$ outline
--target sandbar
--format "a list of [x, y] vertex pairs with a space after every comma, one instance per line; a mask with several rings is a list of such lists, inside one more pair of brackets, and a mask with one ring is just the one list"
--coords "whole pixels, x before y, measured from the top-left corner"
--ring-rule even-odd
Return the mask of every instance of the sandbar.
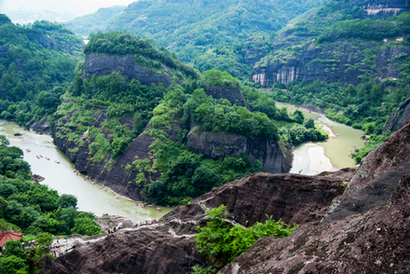
[[319, 173], [325, 171], [331, 171], [333, 170], [333, 166], [329, 158], [325, 156], [325, 150], [324, 148], [320, 146], [313, 145], [309, 147], [308, 152], [308, 156], [310, 161], [309, 166], [309, 172], [317, 172]]
[[334, 133], [332, 129], [327, 125], [322, 123], [319, 123], [319, 124], [323, 129], [329, 133], [329, 138], [335, 138], [337, 137]]

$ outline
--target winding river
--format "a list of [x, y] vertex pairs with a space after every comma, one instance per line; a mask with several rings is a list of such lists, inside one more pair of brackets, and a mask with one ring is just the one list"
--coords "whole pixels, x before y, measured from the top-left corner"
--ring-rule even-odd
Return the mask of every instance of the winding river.
[[[31, 166], [32, 173], [44, 176], [45, 180], [41, 182], [58, 191], [59, 194], [72, 194], [78, 198], [78, 208], [83, 211], [89, 211], [99, 216], [105, 214], [126, 216], [127, 218], [136, 222], [161, 217], [172, 210], [172, 208], [161, 207], [161, 211], [148, 207], [142, 208], [138, 206], [136, 202], [121, 197], [117, 199], [115, 194], [110, 191], [104, 191], [103, 187], [97, 184], [93, 185], [89, 180], [85, 180], [73, 172], [74, 166], [64, 154], [53, 144], [51, 136], [38, 134], [29, 131], [25, 131], [12, 122], [0, 120], [0, 134], [6, 136], [9, 140], [11, 145], [21, 148], [24, 153], [24, 158]], [[295, 148], [293, 166], [290, 172], [310, 175], [314, 175], [324, 171], [336, 170], [346, 167], [355, 167], [354, 161], [349, 155], [354, 149], [363, 147], [365, 141], [360, 139], [364, 132], [330, 120], [323, 115], [298, 108], [292, 105], [277, 102], [277, 107], [285, 107], [293, 111], [297, 109], [301, 110], [306, 117], [310, 117], [333, 133], [336, 138], [329, 138], [327, 142], [305, 143]], [[22, 133], [22, 136], [14, 136], [15, 133]], [[27, 148], [32, 152], [26, 152]], [[43, 156], [38, 158], [39, 154]]]
[[[73, 172], [74, 166], [64, 154], [53, 144], [51, 136], [38, 134], [29, 131], [25, 131], [14, 123], [3, 120], [0, 120], [0, 134], [5, 135], [10, 142], [10, 145], [18, 147], [24, 151], [24, 158], [31, 166], [31, 171], [46, 178], [40, 184], [46, 184], [51, 188], [58, 191], [59, 194], [70, 194], [76, 196], [78, 200], [78, 208], [83, 211], [92, 212], [97, 216], [101, 216], [105, 214], [114, 215], [122, 215], [135, 222], [144, 221], [149, 218], [152, 219], [161, 217], [172, 210], [172, 208], [162, 207], [160, 211], [150, 207], [141, 208], [133, 201], [121, 198], [117, 199], [115, 194], [110, 191], [104, 191], [103, 187], [97, 184], [93, 185], [89, 180], [85, 180]], [[15, 133], [22, 133], [22, 136], [14, 136]], [[26, 149], [32, 150], [28, 153]], [[39, 155], [43, 155], [42, 159]]]
[[297, 109], [301, 110], [306, 118], [313, 118], [318, 123], [329, 130], [332, 131], [335, 136], [334, 138], [330, 137], [326, 142], [305, 143], [295, 148], [293, 165], [290, 173], [298, 173], [310, 175], [314, 175], [324, 171], [329, 171], [336, 170], [347, 167], [355, 167], [355, 163], [349, 154], [357, 148], [360, 148], [364, 146], [364, 140], [359, 138], [364, 135], [363, 131], [355, 129], [346, 125], [330, 120], [324, 114], [315, 113], [305, 109], [295, 107], [293, 105], [276, 102], [277, 107], [286, 107], [290, 110], [293, 111]]

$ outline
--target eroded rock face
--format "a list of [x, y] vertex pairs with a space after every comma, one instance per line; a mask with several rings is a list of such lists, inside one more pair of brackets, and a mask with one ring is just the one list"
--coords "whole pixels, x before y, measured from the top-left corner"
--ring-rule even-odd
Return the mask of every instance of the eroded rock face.
[[187, 273], [192, 270], [192, 266], [199, 265], [204, 265], [205, 260], [196, 248], [193, 239], [194, 234], [178, 235], [167, 225], [157, 225], [150, 227], [145, 227], [135, 230], [122, 231], [108, 236], [100, 241], [86, 245], [78, 245], [75, 250], [59, 258], [53, 264], [50, 261], [43, 273], [57, 273], [61, 274], [82, 273], [86, 274], [91, 273], [115, 273], [134, 274]]
[[322, 223], [316, 224], [311, 222], [304, 225], [288, 237], [283, 239], [269, 238], [262, 238], [255, 243], [252, 248], [225, 267], [218, 273], [410, 273], [409, 256], [410, 233], [408, 227], [408, 219], [410, 215], [410, 158], [409, 154], [410, 134], [410, 118], [404, 126], [365, 158], [342, 196], [336, 197], [330, 208], [336, 208]]
[[[355, 64], [365, 59], [364, 50], [372, 48], [382, 45], [382, 43], [370, 44], [362, 46], [357, 46], [353, 45], [353, 41], [347, 43], [344, 41], [336, 41], [329, 47], [317, 48], [309, 44], [302, 53], [291, 59], [287, 59], [283, 62], [268, 62], [267, 64], [258, 66], [253, 69], [250, 81], [258, 83], [263, 86], [270, 86], [277, 82], [285, 84], [294, 81], [304, 81], [311, 83], [317, 80], [332, 82], [341, 81], [344, 83], [357, 85], [361, 80], [358, 76], [362, 74], [362, 69], [369, 69], [363, 65], [359, 67], [354, 67]], [[381, 79], [397, 79], [399, 73], [395, 65], [396, 57], [403, 53], [410, 54], [410, 48], [400, 46], [396, 48], [388, 48], [380, 50], [376, 55], [376, 66], [379, 70], [378, 75]], [[334, 56], [334, 48], [338, 46], [338, 56]]]
[[343, 182], [349, 181], [353, 175], [354, 169], [346, 169], [335, 173], [326, 173], [315, 176], [308, 176], [296, 174], [269, 174], [261, 173], [247, 176], [238, 181], [228, 183], [221, 187], [217, 188], [195, 200], [195, 203], [200, 203], [210, 208], [217, 207], [223, 203], [227, 206], [229, 213], [229, 218], [235, 215], [235, 220], [244, 225], [248, 222], [252, 225], [257, 221], [261, 222], [267, 219], [267, 215], [271, 216], [276, 220], [282, 219], [285, 223], [296, 224], [303, 224], [309, 222], [320, 221], [323, 217], [332, 200], [339, 195], [343, 193], [345, 187]]
[[388, 138], [385, 141], [379, 148], [371, 152], [367, 157], [363, 159], [355, 175], [352, 179], [343, 195], [337, 197], [333, 203], [335, 205], [334, 210], [329, 211], [329, 216], [324, 220], [327, 222], [334, 220], [338, 220], [356, 213], [362, 213], [377, 205], [387, 201], [394, 190], [399, 184], [400, 179], [405, 173], [410, 172], [410, 119], [408, 119], [405, 126]]
[[180, 206], [163, 217], [160, 224], [145, 226], [135, 229], [126, 229], [83, 245], [77, 245], [75, 250], [53, 261], [49, 261], [43, 273], [191, 273], [193, 265], [206, 266], [209, 262], [196, 250], [194, 237], [197, 232], [196, 227], [206, 225], [204, 210], [224, 204], [228, 206], [229, 213], [228, 218], [236, 216], [235, 220], [244, 225], [247, 219], [250, 224], [267, 219], [265, 214], [273, 215], [275, 219], [283, 218], [286, 222], [303, 224], [312, 221], [318, 223], [334, 196], [342, 192], [344, 188], [343, 181], [348, 180], [352, 175], [352, 170], [345, 170], [335, 173], [326, 173], [316, 176], [309, 176], [290, 174], [265, 174], [261, 173], [247, 176], [239, 181], [229, 183], [210, 192], [200, 197], [187, 206]]
[[188, 149], [193, 152], [203, 154], [206, 158], [217, 159], [218, 157], [235, 156], [241, 153], [247, 154], [250, 158], [251, 162], [258, 160], [262, 163], [263, 171], [267, 172], [278, 173], [288, 172], [291, 168], [293, 156], [291, 151], [287, 149], [283, 145], [283, 150], [275, 140], [271, 140], [253, 137], [249, 138], [240, 135], [222, 132], [218, 133], [200, 132], [196, 132], [194, 128], [187, 136], [188, 144]]
[[217, 273], [223, 274], [238, 273], [410, 273], [410, 267], [408, 254], [410, 250], [410, 233], [408, 229], [408, 219], [410, 215], [410, 194], [409, 190], [410, 182], [410, 172], [401, 178], [400, 186], [394, 191], [390, 199], [390, 204], [385, 203], [363, 214], [356, 214], [341, 220], [326, 224], [318, 225], [311, 223], [306, 224], [285, 239], [271, 238], [262, 238], [255, 243], [252, 248]]
[[410, 98], [409, 98], [399, 106], [397, 110], [393, 113], [391, 118], [388, 120], [383, 131], [385, 132], [390, 131], [394, 132], [398, 130], [404, 125], [406, 121], [410, 116]]
[[152, 70], [147, 69], [135, 63], [135, 58], [132, 54], [124, 55], [87, 54], [85, 60], [85, 71], [86, 77], [92, 77], [93, 75], [100, 76], [111, 74], [114, 72], [119, 72], [124, 75], [130, 79], [136, 79], [142, 84], [149, 86], [152, 84], [159, 85], [161, 82], [166, 88], [170, 85], [172, 81], [168, 73], [159, 74]]
[[205, 91], [208, 96], [211, 96], [216, 99], [227, 99], [231, 104], [241, 106], [245, 106], [245, 101], [243, 96], [238, 88], [230, 87], [220, 88], [208, 87]]

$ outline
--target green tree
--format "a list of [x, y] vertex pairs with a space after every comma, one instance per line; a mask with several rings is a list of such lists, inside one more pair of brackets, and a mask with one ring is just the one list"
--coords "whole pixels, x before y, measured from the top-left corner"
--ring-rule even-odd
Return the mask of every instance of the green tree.
[[20, 240], [10, 240], [5, 243], [4, 248], [3, 255], [6, 257], [14, 255], [15, 256], [20, 258], [25, 259], [26, 257], [25, 253], [22, 247], [22, 244]]
[[58, 199], [56, 204], [58, 208], [59, 207], [64, 208], [68, 208], [73, 207], [74, 209], [77, 205], [77, 201], [78, 201], [76, 197], [72, 195], [66, 194], [62, 194]]
[[1, 258], [0, 259], [0, 272], [3, 274], [27, 274], [29, 269], [28, 265], [26, 264], [26, 260], [23, 259], [14, 255], [10, 255], [12, 256], [5, 256]]
[[78, 234], [90, 236], [98, 234], [102, 232], [100, 226], [92, 220], [88, 218], [76, 218], [74, 222], [75, 222], [75, 224], [72, 230], [72, 233], [76, 233]]

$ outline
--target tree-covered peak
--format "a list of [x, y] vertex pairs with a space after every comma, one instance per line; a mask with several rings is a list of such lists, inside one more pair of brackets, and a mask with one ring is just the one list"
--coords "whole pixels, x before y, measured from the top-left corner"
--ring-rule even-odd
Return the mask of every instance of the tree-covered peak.
[[0, 25], [6, 24], [10, 24], [12, 23], [10, 19], [4, 14], [0, 14]]
[[184, 74], [193, 78], [197, 78], [197, 72], [190, 67], [180, 62], [177, 58], [175, 54], [171, 54], [168, 50], [161, 46], [157, 46], [153, 40], [140, 37], [127, 32], [113, 31], [114, 32], [105, 33], [99, 32], [95, 34], [91, 34], [89, 43], [85, 46], [84, 53], [85, 55], [93, 53], [97, 54], [120, 55], [125, 55], [130, 54], [135, 56], [137, 64], [149, 64], [152, 66], [158, 66], [162, 63], [169, 68], [183, 72]]

